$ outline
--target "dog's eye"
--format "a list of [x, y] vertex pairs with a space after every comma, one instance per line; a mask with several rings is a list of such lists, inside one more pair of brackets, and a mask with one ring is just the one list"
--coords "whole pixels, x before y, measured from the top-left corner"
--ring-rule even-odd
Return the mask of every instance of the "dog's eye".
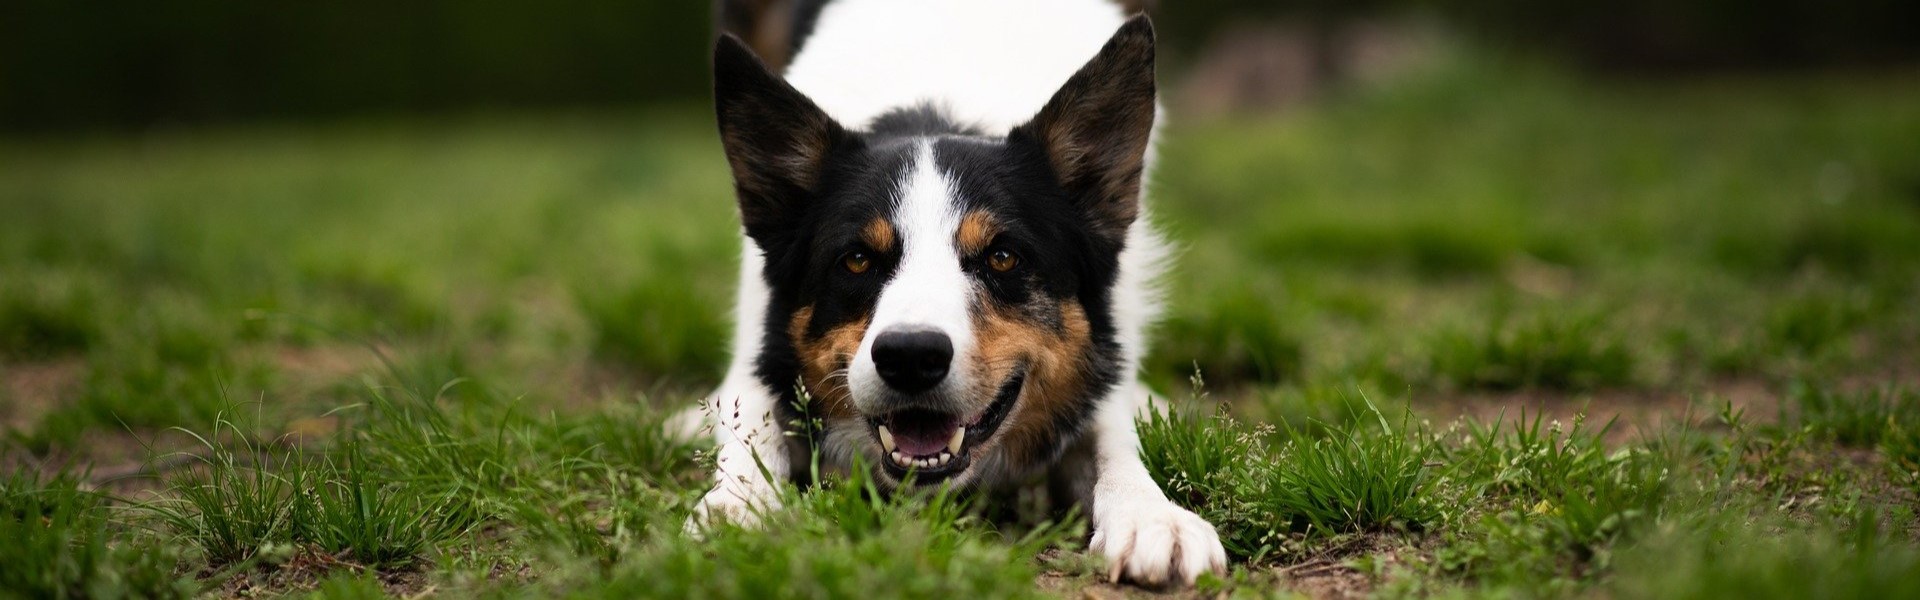
[[843, 267], [852, 274], [860, 274], [869, 270], [872, 264], [872, 259], [866, 253], [857, 251], [846, 254], [842, 259]]
[[1019, 262], [1018, 256], [1006, 250], [996, 250], [987, 257], [987, 265], [994, 270], [998, 272], [1007, 272], [1015, 268]]

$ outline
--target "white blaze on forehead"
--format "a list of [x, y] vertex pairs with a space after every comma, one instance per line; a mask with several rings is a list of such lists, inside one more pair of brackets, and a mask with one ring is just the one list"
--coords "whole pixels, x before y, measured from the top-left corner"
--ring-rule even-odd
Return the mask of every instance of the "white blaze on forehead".
[[[963, 365], [974, 343], [970, 316], [971, 280], [962, 269], [954, 238], [961, 216], [951, 183], [935, 164], [931, 141], [921, 143], [900, 187], [901, 195], [892, 220], [901, 240], [902, 256], [899, 264], [880, 296], [872, 319], [850, 371], [856, 404], [865, 407], [880, 400], [885, 383], [879, 378], [870, 356], [875, 337], [887, 331], [931, 330], [947, 334], [954, 348], [953, 365]], [[951, 368], [947, 379], [935, 391], [963, 391], [965, 369]]]

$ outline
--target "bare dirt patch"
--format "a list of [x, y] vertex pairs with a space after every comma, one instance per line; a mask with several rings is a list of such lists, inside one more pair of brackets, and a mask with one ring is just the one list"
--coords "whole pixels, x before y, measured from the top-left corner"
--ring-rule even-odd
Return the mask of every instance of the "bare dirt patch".
[[1547, 390], [1524, 390], [1500, 393], [1471, 393], [1446, 396], [1414, 403], [1420, 410], [1442, 422], [1464, 419], [1490, 425], [1498, 419], [1510, 424], [1523, 417], [1570, 423], [1575, 417], [1584, 415], [1586, 422], [1595, 426], [1613, 422], [1604, 439], [1611, 444], [1628, 443], [1644, 432], [1652, 432], [1674, 425], [1693, 427], [1705, 426], [1725, 402], [1754, 419], [1771, 420], [1779, 414], [1783, 397], [1776, 389], [1757, 379], [1727, 379], [1694, 390], [1604, 390], [1586, 393], [1571, 393]]
[[371, 574], [389, 596], [400, 598], [415, 598], [430, 595], [433, 590], [426, 575], [417, 571], [377, 571], [310, 547], [296, 548], [283, 563], [235, 573], [223, 581], [217, 592], [221, 598], [247, 598], [267, 596], [280, 596], [314, 589], [329, 576], [342, 572]]
[[77, 356], [50, 360], [0, 365], [0, 429], [9, 429], [29, 426], [43, 415], [62, 404], [78, 386], [85, 369], [85, 361]]

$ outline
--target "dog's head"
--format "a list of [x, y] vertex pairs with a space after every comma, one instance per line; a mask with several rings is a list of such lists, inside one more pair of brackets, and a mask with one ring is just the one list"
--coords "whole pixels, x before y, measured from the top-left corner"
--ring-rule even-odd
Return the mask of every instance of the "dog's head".
[[715, 50], [716, 110], [746, 233], [764, 253], [770, 299], [758, 375], [772, 389], [792, 388], [796, 378], [813, 400], [809, 416], [825, 422], [822, 450], [845, 458], [862, 454], [889, 483], [916, 471], [915, 481], [965, 484], [1018, 472], [1048, 461], [1083, 427], [1096, 399], [1121, 377], [1109, 298], [1128, 231], [1139, 212], [1139, 187], [1155, 110], [1153, 29], [1144, 16], [1130, 21], [1026, 123], [1000, 138], [946, 120], [936, 106], [907, 107], [854, 129], [841, 125], [765, 66], [736, 40], [724, 36]]

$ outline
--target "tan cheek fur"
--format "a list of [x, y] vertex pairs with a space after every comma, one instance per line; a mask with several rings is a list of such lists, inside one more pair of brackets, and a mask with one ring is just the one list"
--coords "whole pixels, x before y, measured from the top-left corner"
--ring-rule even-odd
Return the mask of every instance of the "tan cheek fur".
[[[1091, 343], [1090, 326], [1083, 308], [1071, 301], [1041, 299], [1017, 310], [986, 303], [989, 308], [974, 320], [979, 350], [973, 367], [975, 380], [992, 387], [981, 392], [989, 399], [1021, 363], [1028, 366], [1025, 390], [997, 436], [1009, 466], [1032, 465], [1053, 442], [1053, 424], [1078, 410], [1088, 379], [1088, 357]], [[1057, 315], [1058, 327], [1039, 322], [1035, 315]]]
[[801, 364], [802, 381], [813, 400], [813, 407], [819, 408], [823, 417], [830, 419], [850, 418], [856, 416], [851, 399], [846, 369], [857, 352], [866, 328], [870, 323], [870, 316], [830, 329], [817, 339], [808, 339], [807, 334], [811, 324], [813, 307], [805, 307], [795, 312], [790, 322], [788, 332]]

